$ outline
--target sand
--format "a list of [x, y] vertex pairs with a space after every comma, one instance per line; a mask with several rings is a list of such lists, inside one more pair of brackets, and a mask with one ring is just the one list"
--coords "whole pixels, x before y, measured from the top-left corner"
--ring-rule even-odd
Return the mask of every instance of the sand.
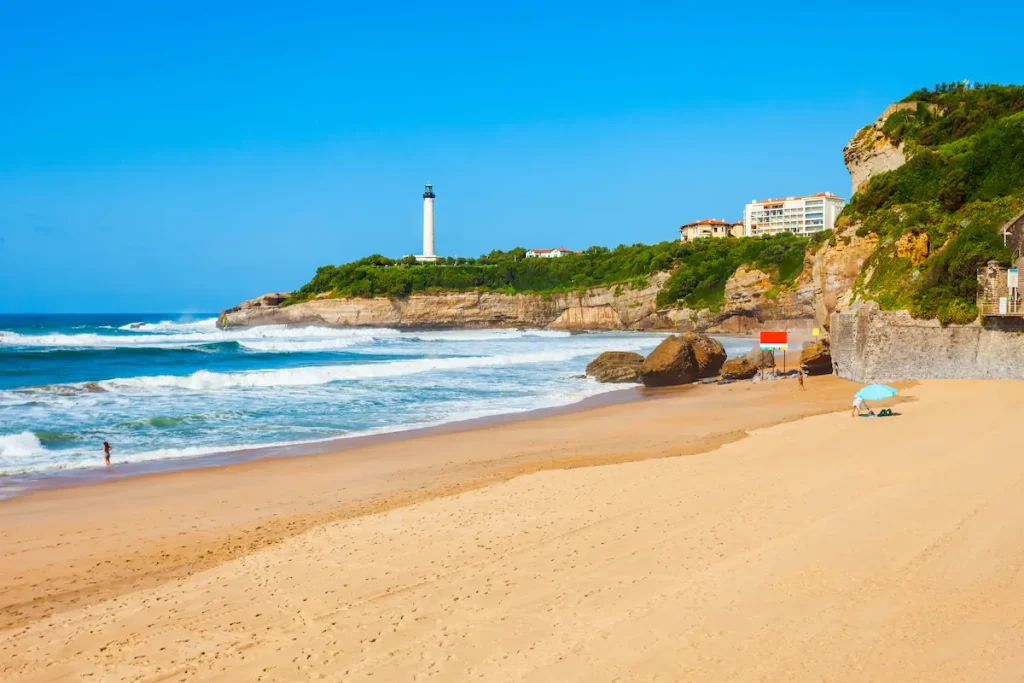
[[811, 379], [804, 394], [787, 382], [667, 392], [662, 398], [521, 423], [413, 439], [335, 454], [146, 477], [32, 495], [0, 504], [2, 611], [0, 677], [5, 681], [101, 680], [788, 681], [1024, 681], [1024, 461], [1018, 448], [1015, 409], [1024, 399], [1024, 384], [1012, 382], [925, 382], [907, 387], [893, 419], [850, 419], [850, 385], [834, 378]]

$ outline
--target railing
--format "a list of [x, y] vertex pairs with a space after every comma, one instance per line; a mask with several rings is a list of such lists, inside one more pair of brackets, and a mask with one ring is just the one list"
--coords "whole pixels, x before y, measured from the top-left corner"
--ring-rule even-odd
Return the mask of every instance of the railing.
[[978, 305], [980, 313], [985, 316], [1024, 316], [1024, 302], [1019, 295], [1015, 297], [1005, 297], [1005, 308], [1002, 307], [999, 300], [986, 297], [980, 300]]

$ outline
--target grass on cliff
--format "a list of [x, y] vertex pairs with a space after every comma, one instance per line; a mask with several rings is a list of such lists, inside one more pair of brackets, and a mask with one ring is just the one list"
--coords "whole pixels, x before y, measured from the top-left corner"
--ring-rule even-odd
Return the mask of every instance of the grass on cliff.
[[650, 245], [636, 244], [614, 248], [592, 247], [582, 254], [553, 259], [525, 258], [525, 250], [495, 251], [478, 259], [450, 258], [435, 264], [419, 264], [413, 259], [392, 260], [377, 254], [342, 266], [321, 266], [313, 279], [290, 297], [286, 305], [304, 301], [324, 293], [340, 297], [406, 296], [413, 293], [481, 291], [543, 294], [581, 290], [592, 287], [618, 285], [640, 289], [647, 286], [649, 276], [657, 272], [673, 270], [672, 274], [657, 298], [658, 306], [668, 306], [683, 302], [692, 307], [715, 307], [723, 302], [725, 283], [741, 264], [752, 265], [771, 274], [776, 282], [783, 286], [792, 282], [801, 271], [809, 239], [783, 234], [773, 237], [706, 239], [690, 243], [674, 241]]
[[[883, 131], [895, 142], [904, 142], [911, 159], [899, 169], [872, 177], [866, 188], [852, 197], [840, 219], [841, 224], [858, 222], [858, 235], [877, 234], [880, 244], [867, 263], [858, 283], [858, 294], [875, 300], [886, 310], [906, 309], [917, 318], [937, 318], [944, 323], [967, 323], [976, 319], [977, 268], [991, 258], [1007, 265], [1011, 257], [997, 232], [1001, 225], [1024, 209], [1024, 86], [968, 86], [948, 84], [909, 95], [905, 100], [921, 103], [916, 109], [896, 112], [883, 124]], [[898, 254], [897, 241], [906, 233], [928, 235], [928, 257], [916, 265]]]

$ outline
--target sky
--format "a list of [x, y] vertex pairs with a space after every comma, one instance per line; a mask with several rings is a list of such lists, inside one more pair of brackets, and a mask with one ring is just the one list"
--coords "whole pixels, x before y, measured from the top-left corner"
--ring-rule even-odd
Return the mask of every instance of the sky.
[[751, 199], [831, 191], [848, 198], [851, 184], [841, 150], [855, 132], [914, 89], [952, 80], [1011, 83], [1024, 82], [1024, 54], [1004, 29], [1024, 22], [1024, 4], [921, 2], [866, 6], [849, 3], [684, 3], [278, 2], [0, 2], [0, 292], [0, 312], [214, 312], [266, 292], [297, 289], [322, 265], [344, 263], [375, 252], [394, 257], [421, 251], [423, 183], [433, 182], [436, 194], [436, 250], [441, 255], [473, 256], [495, 249], [649, 243], [678, 238], [678, 225], [705, 217], [738, 220]]

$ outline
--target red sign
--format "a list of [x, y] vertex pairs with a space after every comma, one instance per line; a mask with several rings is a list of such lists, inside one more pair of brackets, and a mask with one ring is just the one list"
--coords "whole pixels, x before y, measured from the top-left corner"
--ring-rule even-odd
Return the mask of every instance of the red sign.
[[784, 345], [788, 344], [788, 331], [761, 331], [759, 341], [761, 345]]

